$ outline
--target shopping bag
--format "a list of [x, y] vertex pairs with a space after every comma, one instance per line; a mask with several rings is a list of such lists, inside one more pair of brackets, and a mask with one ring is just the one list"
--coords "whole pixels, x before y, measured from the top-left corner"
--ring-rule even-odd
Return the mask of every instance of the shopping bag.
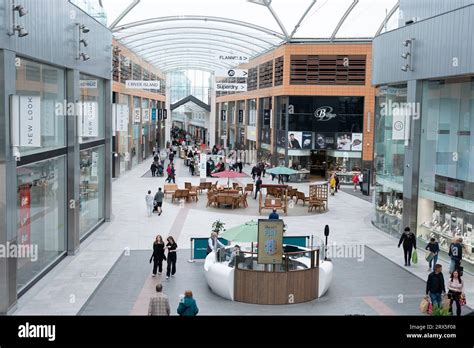
[[417, 252], [415, 249], [412, 254], [412, 260], [411, 260], [413, 264], [416, 264], [418, 261]]
[[446, 310], [448, 309], [449, 311], [451, 301], [450, 300], [449, 296], [446, 293], [444, 297], [443, 297], [441, 305], [442, 309]]
[[430, 304], [427, 297], [425, 296], [422, 300], [419, 306], [421, 313], [425, 313], [425, 315], [428, 311], [428, 308]]
[[463, 295], [460, 295], [460, 299], [459, 301], [461, 306], [462, 306], [466, 305], [467, 301], [466, 300], [465, 294], [461, 294]]
[[433, 306], [431, 302], [429, 302], [427, 310], [427, 314], [432, 314]]
[[425, 258], [427, 262], [431, 262], [432, 261], [434, 257], [434, 253], [430, 251], [428, 251], [425, 256]]

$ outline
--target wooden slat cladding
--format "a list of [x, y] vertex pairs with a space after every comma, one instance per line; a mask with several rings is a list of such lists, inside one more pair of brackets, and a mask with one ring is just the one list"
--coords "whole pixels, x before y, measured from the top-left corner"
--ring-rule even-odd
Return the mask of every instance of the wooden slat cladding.
[[366, 55], [292, 55], [290, 65], [290, 84], [295, 85], [365, 85], [366, 67]]
[[126, 80], [130, 80], [131, 78], [131, 63], [130, 59], [122, 55], [120, 57], [120, 77], [121, 83], [125, 83]]
[[259, 89], [264, 88], [272, 87], [273, 85], [273, 60], [269, 61], [259, 65]]
[[[236, 269], [234, 281], [234, 300], [238, 302], [272, 305], [282, 305], [292, 303], [302, 303], [314, 300], [318, 297], [319, 277], [319, 268], [285, 272], [271, 272]], [[289, 302], [291, 296], [291, 302]]]
[[120, 82], [120, 55], [118, 51], [114, 49], [112, 52], [113, 52], [112, 62], [113, 68], [113, 81], [118, 82]]
[[247, 88], [248, 92], [249, 91], [257, 90], [258, 84], [257, 86], [258, 78], [258, 72], [257, 67], [253, 68], [248, 69]]
[[274, 82], [274, 86], [278, 86], [283, 85], [284, 69], [284, 56], [282, 56], [275, 59], [275, 65]]

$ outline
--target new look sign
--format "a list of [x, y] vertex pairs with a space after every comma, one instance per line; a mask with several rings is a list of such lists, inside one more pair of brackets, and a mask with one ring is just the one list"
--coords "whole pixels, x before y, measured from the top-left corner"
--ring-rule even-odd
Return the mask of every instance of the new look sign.
[[14, 95], [11, 97], [12, 125], [12, 146], [23, 147], [41, 147], [41, 98], [38, 96], [22, 96]]

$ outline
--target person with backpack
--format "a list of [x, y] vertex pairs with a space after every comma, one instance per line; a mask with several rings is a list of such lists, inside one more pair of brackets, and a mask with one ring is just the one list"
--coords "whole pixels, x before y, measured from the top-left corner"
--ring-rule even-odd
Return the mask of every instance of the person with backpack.
[[398, 246], [399, 248], [402, 243], [403, 243], [405, 266], [411, 266], [411, 262], [412, 252], [414, 248], [416, 251], [416, 237], [409, 227], [406, 227], [399, 241]]
[[452, 274], [455, 270], [459, 270], [462, 276], [461, 262], [462, 260], [463, 239], [460, 237], [455, 239], [453, 243], [450, 244], [449, 249], [448, 255], [449, 255], [451, 259], [449, 267], [449, 273]]
[[195, 316], [198, 314], [199, 310], [196, 303], [195, 299], [193, 299], [193, 294], [191, 290], [186, 290], [183, 298], [181, 299], [177, 309], [177, 313], [181, 316]]

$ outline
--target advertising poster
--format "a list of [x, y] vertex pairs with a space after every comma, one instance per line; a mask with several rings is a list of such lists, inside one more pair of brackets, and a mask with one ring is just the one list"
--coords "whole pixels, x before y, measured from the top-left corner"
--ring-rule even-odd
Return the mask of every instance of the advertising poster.
[[226, 119], [226, 115], [227, 111], [225, 110], [221, 110], [221, 121], [224, 121], [225, 123]]
[[244, 110], [239, 110], [238, 113], [238, 122], [242, 124], [243, 123], [244, 115]]
[[350, 151], [351, 149], [352, 142], [351, 137], [351, 133], [337, 133], [337, 150], [346, 151]]
[[261, 141], [266, 144], [270, 144], [271, 142], [271, 137], [270, 139], [271, 134], [271, 130], [268, 128], [262, 128], [261, 133]]
[[363, 138], [363, 134], [361, 133], [353, 133], [352, 136], [352, 151], [362, 151]]
[[152, 122], [155, 122], [157, 119], [157, 110], [156, 108], [152, 108], [151, 111], [151, 118]]
[[260, 219], [258, 223], [258, 264], [283, 264], [283, 226], [284, 228], [283, 220], [268, 220]]
[[297, 150], [298, 149], [302, 149], [302, 147], [301, 145], [303, 141], [302, 140], [303, 133], [301, 132], [289, 132], [288, 141], [288, 148]]
[[82, 102], [83, 112], [83, 117], [82, 136], [87, 137], [97, 137], [99, 132], [98, 111], [98, 104], [95, 102]]
[[116, 131], [124, 131], [124, 132], [128, 131], [129, 117], [129, 108], [127, 105], [123, 104], [117, 104], [116, 107]]
[[166, 120], [167, 118], [167, 109], [163, 109], [162, 113], [163, 117], [163, 120]]
[[146, 108], [144, 108], [143, 110], [142, 108], [143, 122], [150, 122], [150, 109]]
[[335, 147], [335, 140], [334, 133], [317, 133], [316, 136], [315, 145], [315, 149], [334, 149]]
[[270, 126], [271, 124], [271, 113], [269, 109], [265, 109], [263, 112], [263, 126]]
[[19, 239], [18, 243], [21, 245], [27, 245], [31, 244], [31, 239], [30, 210], [31, 206], [30, 186], [31, 185], [27, 184], [19, 187], [20, 203], [19, 216], [20, 220], [19, 225]]
[[303, 132], [302, 135], [302, 148], [305, 149], [312, 149], [312, 132]]

